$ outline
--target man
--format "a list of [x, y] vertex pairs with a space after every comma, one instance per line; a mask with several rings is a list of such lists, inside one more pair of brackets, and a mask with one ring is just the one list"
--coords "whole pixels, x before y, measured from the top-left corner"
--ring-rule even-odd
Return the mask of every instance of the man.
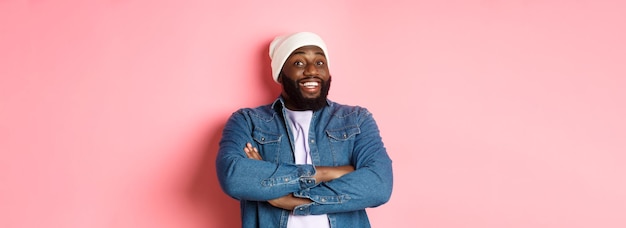
[[230, 196], [240, 201], [243, 227], [260, 228], [293, 228], [324, 227], [341, 228], [370, 227], [365, 208], [382, 205], [389, 200], [392, 190], [392, 170], [391, 161], [382, 142], [377, 125], [369, 111], [361, 107], [343, 105], [327, 100], [331, 79], [328, 66], [328, 52], [322, 39], [314, 33], [301, 32], [276, 38], [271, 42], [269, 50], [273, 79], [282, 85], [281, 96], [271, 104], [251, 109], [241, 109], [231, 115], [224, 129], [216, 162], [217, 174], [222, 189]]

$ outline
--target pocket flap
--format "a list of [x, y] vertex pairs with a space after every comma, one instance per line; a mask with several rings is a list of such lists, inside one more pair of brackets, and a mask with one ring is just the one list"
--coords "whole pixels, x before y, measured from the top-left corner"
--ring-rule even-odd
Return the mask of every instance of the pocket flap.
[[357, 126], [349, 126], [351, 127], [347, 127], [340, 129], [326, 130], [327, 135], [331, 138], [337, 140], [347, 140], [351, 138], [360, 133], [360, 128]]
[[266, 132], [258, 129], [254, 129], [253, 133], [252, 131], [252, 136], [255, 141], [260, 144], [275, 143], [280, 142], [282, 136], [283, 135]]

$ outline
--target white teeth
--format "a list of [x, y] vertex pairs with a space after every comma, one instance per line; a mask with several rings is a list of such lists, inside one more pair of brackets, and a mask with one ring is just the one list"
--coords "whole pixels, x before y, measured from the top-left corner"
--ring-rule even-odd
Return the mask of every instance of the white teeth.
[[319, 83], [317, 82], [305, 82], [303, 85], [303, 86], [308, 87], [315, 87], [319, 85]]

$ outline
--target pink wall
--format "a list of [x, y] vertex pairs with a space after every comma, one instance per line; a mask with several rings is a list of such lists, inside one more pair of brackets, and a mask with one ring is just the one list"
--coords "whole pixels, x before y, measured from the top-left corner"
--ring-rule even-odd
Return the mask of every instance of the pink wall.
[[221, 130], [228, 115], [239, 107], [265, 104], [277, 96], [279, 87], [271, 82], [267, 45], [275, 34], [304, 30], [317, 32], [328, 41], [334, 82], [330, 97], [337, 102], [367, 106], [376, 117], [394, 164], [396, 184], [390, 203], [370, 211], [373, 227], [483, 228], [550, 227], [626, 227], [626, 21], [624, 1], [594, 0], [567, 1], [559, 0], [404, 1], [392, 4], [387, 1], [316, 1], [311, 3], [287, 1], [177, 1], [173, 0], [49, 1], [3, 0], [0, 5], [0, 227], [118, 228], [233, 227], [240, 225], [237, 202], [224, 195], [217, 185], [213, 163]]

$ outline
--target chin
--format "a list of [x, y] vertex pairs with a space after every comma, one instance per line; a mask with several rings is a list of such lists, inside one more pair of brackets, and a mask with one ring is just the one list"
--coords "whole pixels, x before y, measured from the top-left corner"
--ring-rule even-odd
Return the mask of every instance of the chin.
[[317, 99], [321, 96], [319, 95], [309, 96], [303, 95], [302, 97], [306, 99], [315, 100], [313, 99]]

